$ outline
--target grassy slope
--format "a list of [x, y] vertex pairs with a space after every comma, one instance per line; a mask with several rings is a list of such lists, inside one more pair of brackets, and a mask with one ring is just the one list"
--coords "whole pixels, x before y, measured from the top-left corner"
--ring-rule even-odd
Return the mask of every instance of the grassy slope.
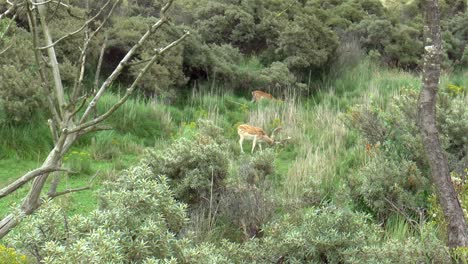
[[[224, 129], [227, 138], [231, 139], [234, 152], [238, 153], [236, 126], [241, 123], [248, 123], [263, 127], [268, 131], [279, 125], [284, 127], [283, 133], [294, 137], [287, 147], [277, 149], [275, 185], [275, 191], [284, 208], [293, 208], [309, 198], [320, 197], [348, 207], [346, 184], [347, 176], [365, 163], [364, 144], [357, 133], [349, 130], [343, 123], [340, 115], [353, 105], [375, 99], [384, 107], [389, 98], [401, 88], [410, 86], [418, 87], [420, 82], [418, 77], [400, 71], [380, 69], [368, 63], [364, 62], [334, 80], [330, 80], [317, 85], [318, 89], [314, 97], [307, 101], [299, 101], [293, 96], [283, 103], [263, 103], [256, 105], [249, 103], [249, 98], [241, 98], [223, 93], [221, 87], [217, 92], [193, 93], [189, 104], [177, 108], [162, 105], [152, 102], [130, 101], [109, 120], [109, 124], [115, 127], [115, 131], [101, 132], [93, 137], [89, 136], [80, 141], [67, 158], [66, 164], [81, 173], [63, 178], [60, 189], [84, 186], [94, 173], [98, 175], [92, 189], [98, 189], [102, 180], [113, 170], [117, 171], [136, 163], [144, 152], [144, 147], [163, 147], [169, 144], [171, 139], [185, 135], [187, 128], [200, 118], [211, 119]], [[36, 123], [17, 130], [3, 127], [0, 131], [0, 136], [9, 140], [1, 142], [0, 182], [2, 186], [38, 164], [44, 158], [50, 142], [47, 128], [42, 118]], [[86, 213], [96, 207], [96, 199], [93, 191], [86, 191], [65, 196], [59, 201], [70, 209], [70, 213]], [[25, 195], [26, 190], [21, 190], [0, 202], [0, 216], [4, 215], [9, 207]], [[118, 98], [108, 94], [98, 110], [102, 111]], [[441, 85], [448, 82], [446, 77]], [[459, 76], [453, 80], [460, 82]], [[246, 142], [244, 148], [249, 149]]]

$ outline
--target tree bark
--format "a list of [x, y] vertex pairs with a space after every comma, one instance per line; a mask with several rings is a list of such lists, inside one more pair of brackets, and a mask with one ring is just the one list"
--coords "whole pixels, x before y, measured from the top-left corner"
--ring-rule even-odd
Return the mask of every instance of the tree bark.
[[425, 0], [425, 25], [424, 29], [425, 45], [425, 50], [423, 70], [423, 84], [419, 99], [419, 122], [425, 149], [429, 162], [432, 173], [432, 178], [437, 190], [439, 201], [442, 208], [447, 225], [448, 245], [451, 248], [468, 245], [468, 240], [463, 210], [451, 181], [447, 158], [439, 140], [439, 136], [436, 125], [436, 100], [440, 75], [440, 67], [442, 46], [441, 45], [440, 25], [438, 4], [438, 0]]

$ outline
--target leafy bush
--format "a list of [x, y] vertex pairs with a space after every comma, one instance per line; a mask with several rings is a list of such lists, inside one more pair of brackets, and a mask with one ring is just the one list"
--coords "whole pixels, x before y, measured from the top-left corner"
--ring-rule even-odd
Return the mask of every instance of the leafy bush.
[[51, 263], [143, 263], [152, 259], [169, 259], [178, 254], [182, 241], [176, 240], [176, 235], [186, 223], [185, 205], [178, 203], [174, 198], [164, 177], [154, 178], [151, 171], [145, 165], [129, 169], [105, 184], [100, 192], [101, 206], [88, 216], [76, 215], [69, 217], [63, 210], [53, 203], [48, 203], [34, 215], [28, 217], [16, 233], [9, 236], [7, 240], [14, 246], [35, 257], [38, 262]]
[[[26, 123], [44, 104], [44, 90], [41, 84], [37, 68], [33, 66], [35, 62], [32, 47], [32, 42], [28, 37], [28, 33], [24, 29], [17, 27], [15, 23], [12, 23], [5, 40], [0, 45], [0, 50], [7, 50], [1, 55], [0, 70], [0, 123]], [[0, 20], [0, 33], [5, 30], [9, 20]]]
[[167, 177], [171, 180], [171, 185], [175, 192], [177, 198], [189, 204], [195, 204], [209, 199], [211, 193], [218, 194], [224, 189], [224, 180], [228, 173], [228, 167], [229, 163], [227, 151], [228, 147], [221, 135], [220, 128], [209, 122], [200, 122], [202, 132], [197, 133], [193, 139], [183, 138], [178, 139], [165, 150], [156, 151], [152, 151], [146, 162], [148, 163], [156, 177], [163, 175]]
[[18, 254], [13, 248], [9, 248], [3, 245], [0, 245], [0, 263], [17, 264], [23, 264], [28, 263], [25, 255]]
[[[146, 96], [161, 95], [167, 93], [168, 89], [174, 87], [184, 85], [187, 81], [182, 70], [182, 46], [177, 46], [158, 60], [141, 79], [139, 85], [140, 88]], [[137, 42], [142, 34], [148, 29], [148, 26], [153, 24], [158, 20], [154, 16], [149, 18], [138, 16], [133, 17], [120, 17], [116, 19], [109, 33], [109, 41], [107, 51], [104, 60], [103, 70], [108, 71], [112, 70], [123, 57], [133, 44]], [[135, 61], [145, 60], [151, 58], [154, 54], [154, 49], [163, 47], [178, 38], [173, 35], [181, 35], [177, 32], [171, 32], [163, 26], [162, 30], [156, 32], [156, 34], [150, 36], [146, 43], [138, 52], [135, 56]], [[129, 69], [129, 75], [134, 78], [128, 78], [132, 80], [137, 76], [141, 69], [146, 64], [137, 64]], [[180, 28], [174, 31], [181, 31]], [[123, 80], [126, 80], [124, 75]]]
[[275, 170], [274, 165], [275, 153], [270, 149], [266, 149], [265, 151], [259, 152], [255, 155], [251, 157], [245, 157], [240, 161], [239, 168], [239, 176], [243, 181], [253, 185], [258, 185], [264, 182], [267, 176], [273, 174]]
[[376, 243], [378, 239], [377, 227], [367, 223], [369, 218], [364, 215], [351, 212], [351, 211], [338, 209], [331, 206], [328, 207], [304, 209], [293, 215], [287, 215], [275, 222], [265, 226], [262, 238], [249, 241], [238, 247], [228, 243], [224, 244], [225, 254], [228, 254], [228, 258], [235, 263], [244, 261], [256, 263], [275, 263], [280, 261], [286, 263], [319, 263], [323, 262], [332, 263], [340, 263], [346, 262], [346, 249], [356, 248], [360, 248], [368, 244]]

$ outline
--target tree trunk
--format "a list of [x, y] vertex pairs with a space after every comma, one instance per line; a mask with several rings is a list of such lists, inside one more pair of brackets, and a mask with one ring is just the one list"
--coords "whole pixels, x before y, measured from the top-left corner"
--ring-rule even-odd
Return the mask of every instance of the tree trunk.
[[419, 119], [425, 149], [429, 162], [432, 173], [432, 178], [437, 190], [439, 201], [444, 213], [445, 219], [447, 223], [448, 246], [452, 248], [462, 246], [468, 246], [468, 239], [466, 229], [466, 224], [461, 206], [454, 188], [451, 181], [447, 158], [441, 146], [436, 125], [436, 101], [440, 72], [441, 50], [442, 52], [438, 3], [438, 0], [425, 0], [425, 7], [426, 11], [425, 16], [424, 39], [425, 37], [425, 50], [423, 72], [423, 85], [419, 99]]

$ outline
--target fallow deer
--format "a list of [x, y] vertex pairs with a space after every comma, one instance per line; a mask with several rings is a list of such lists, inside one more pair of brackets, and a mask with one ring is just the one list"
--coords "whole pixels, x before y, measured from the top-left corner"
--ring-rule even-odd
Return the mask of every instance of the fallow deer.
[[261, 99], [264, 99], [273, 100], [274, 98], [271, 94], [258, 90], [256, 90], [252, 92], [252, 101], [250, 102], [254, 102], [258, 103]]
[[[271, 134], [271, 137], [268, 136], [263, 129], [245, 124], [243, 124], [238, 126], [238, 133], [240, 137], [239, 143], [241, 148], [241, 152], [244, 153], [242, 144], [243, 144], [244, 139], [253, 140], [252, 150], [251, 152], [253, 153], [255, 147], [257, 142], [262, 143], [260, 142], [265, 142], [271, 145], [272, 144], [276, 142], [280, 143], [274, 140], [275, 132], [279, 130], [281, 128], [275, 128]], [[260, 143], [260, 149], [262, 152], [262, 147]]]

